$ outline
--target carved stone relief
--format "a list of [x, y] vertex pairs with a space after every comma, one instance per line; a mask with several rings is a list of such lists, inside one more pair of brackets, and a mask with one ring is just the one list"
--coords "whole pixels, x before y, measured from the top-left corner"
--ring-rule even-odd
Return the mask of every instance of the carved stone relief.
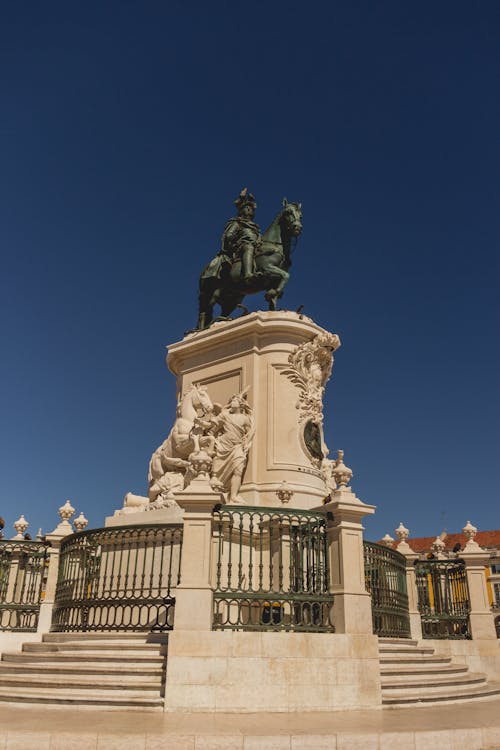
[[339, 337], [335, 334], [327, 332], [318, 333], [312, 340], [299, 345], [288, 357], [289, 368], [285, 368], [282, 372], [299, 390], [297, 405], [302, 447], [315, 467], [321, 468], [323, 462], [327, 460], [328, 450], [324, 442], [323, 433], [323, 397], [326, 384], [331, 375], [333, 364], [333, 353], [340, 345]]
[[248, 403], [246, 390], [230, 397], [225, 407], [212, 401], [205, 387], [192, 385], [178, 404], [175, 423], [168, 437], [152, 456], [149, 468], [149, 499], [129, 493], [125, 497], [123, 512], [129, 513], [176, 507], [175, 493], [184, 489], [196, 478], [202, 476], [210, 481], [213, 488], [227, 493], [227, 502], [242, 503], [239, 492], [254, 432], [253, 410]]
[[333, 364], [333, 353], [340, 345], [339, 337], [335, 334], [325, 332], [317, 335], [310, 341], [300, 345], [290, 355], [288, 359], [290, 367], [283, 370], [282, 374], [287, 376], [299, 389], [299, 399], [296, 405], [299, 410], [299, 421], [302, 422], [308, 419], [321, 424], [323, 420], [323, 396], [326, 383], [331, 375]]

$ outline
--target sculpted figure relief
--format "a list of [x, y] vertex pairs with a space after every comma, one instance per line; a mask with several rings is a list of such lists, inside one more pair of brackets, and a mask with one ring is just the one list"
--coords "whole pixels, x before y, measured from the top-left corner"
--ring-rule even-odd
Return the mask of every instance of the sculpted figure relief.
[[160, 494], [182, 489], [185, 485], [186, 473], [190, 468], [189, 456], [196, 449], [204, 448], [211, 444], [210, 437], [205, 442], [203, 434], [200, 435], [193, 431], [197, 419], [213, 413], [214, 407], [206, 389], [193, 385], [185, 394], [182, 400], [178, 403], [175, 423], [166, 439], [153, 454], [150, 461], [148, 476], [150, 501], [154, 502]]
[[239, 493], [246, 464], [255, 429], [252, 411], [247, 401], [246, 392], [232, 396], [225, 407], [217, 418], [217, 435], [215, 443], [215, 454], [212, 467], [212, 472], [215, 483], [228, 493], [228, 502], [238, 504], [244, 503]]
[[124, 513], [178, 507], [174, 493], [184, 490], [203, 469], [213, 488], [223, 491], [229, 503], [243, 503], [239, 493], [254, 432], [254, 422], [251, 408], [248, 403], [246, 391], [232, 396], [225, 407], [212, 402], [205, 387], [193, 385], [186, 392], [177, 407], [175, 423], [166, 439], [153, 454], [150, 461], [148, 478], [149, 484], [148, 498], [128, 493], [125, 498]]

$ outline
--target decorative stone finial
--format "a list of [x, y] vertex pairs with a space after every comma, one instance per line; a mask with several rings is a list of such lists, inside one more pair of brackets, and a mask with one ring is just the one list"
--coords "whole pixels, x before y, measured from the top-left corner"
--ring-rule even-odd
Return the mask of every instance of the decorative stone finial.
[[401, 521], [399, 525], [395, 530], [395, 532], [398, 542], [396, 549], [402, 554], [408, 555], [413, 554], [413, 551], [407, 542], [410, 532], [408, 528], [407, 529]]
[[335, 462], [335, 465], [332, 471], [332, 475], [335, 481], [339, 487], [346, 487], [352, 479], [353, 473], [351, 469], [345, 465], [343, 461], [344, 455], [344, 450], [338, 450], [338, 456]]
[[462, 532], [467, 537], [467, 542], [464, 548], [464, 551], [480, 551], [481, 549], [475, 538], [477, 534], [477, 528], [472, 525], [470, 521], [467, 521], [467, 524], [463, 527]]
[[467, 543], [475, 541], [475, 538], [477, 534], [477, 527], [473, 526], [469, 520], [468, 520], [466, 524], [462, 530], [463, 534], [467, 537]]
[[75, 510], [72, 506], [69, 500], [66, 500], [65, 504], [59, 508], [58, 512], [63, 524], [65, 523], [69, 523], [69, 519], [75, 514]]
[[280, 486], [276, 492], [278, 498], [283, 505], [289, 503], [294, 494], [286, 481], [287, 480], [283, 480]]
[[388, 547], [392, 547], [393, 546], [394, 538], [389, 535], [391, 534], [386, 533], [384, 537], [382, 538], [381, 543]]
[[21, 515], [19, 519], [15, 522], [14, 522], [13, 526], [17, 533], [12, 539], [15, 540], [22, 540], [25, 532], [29, 525], [24, 516], [25, 515]]
[[73, 521], [73, 525], [76, 531], [77, 532], [81, 532], [85, 529], [88, 524], [88, 520], [84, 515], [82, 511], [79, 516]]
[[198, 451], [191, 453], [189, 457], [193, 478], [209, 481], [210, 477], [210, 473], [212, 466], [212, 459], [205, 450], [202, 449]]
[[437, 536], [435, 540], [431, 546], [431, 550], [435, 556], [439, 559], [444, 559], [445, 557], [444, 552], [446, 547], [445, 543], [441, 537]]
[[403, 524], [401, 521], [399, 527], [395, 529], [395, 533], [397, 538], [400, 542], [404, 542], [408, 539], [410, 532]]

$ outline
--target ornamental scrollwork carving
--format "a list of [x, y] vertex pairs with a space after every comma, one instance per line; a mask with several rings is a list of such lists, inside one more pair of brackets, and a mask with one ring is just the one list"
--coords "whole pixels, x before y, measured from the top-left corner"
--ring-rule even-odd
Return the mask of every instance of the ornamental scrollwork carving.
[[301, 344], [289, 355], [288, 362], [290, 366], [281, 372], [286, 376], [299, 388], [299, 398], [296, 406], [299, 411], [299, 421], [312, 420], [321, 426], [323, 419], [323, 397], [325, 386], [331, 375], [333, 364], [333, 352], [341, 345], [338, 335], [327, 332], [323, 332], [316, 335], [311, 341]]

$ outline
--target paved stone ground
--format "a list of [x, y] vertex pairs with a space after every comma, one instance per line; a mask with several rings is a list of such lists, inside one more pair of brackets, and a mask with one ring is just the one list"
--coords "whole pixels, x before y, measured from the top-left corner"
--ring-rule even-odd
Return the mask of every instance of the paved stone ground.
[[404, 709], [317, 713], [273, 714], [172, 714], [113, 711], [98, 711], [91, 709], [44, 708], [4, 704], [0, 705], [0, 750], [489, 750], [500, 748], [500, 700], [495, 699], [464, 705]]

